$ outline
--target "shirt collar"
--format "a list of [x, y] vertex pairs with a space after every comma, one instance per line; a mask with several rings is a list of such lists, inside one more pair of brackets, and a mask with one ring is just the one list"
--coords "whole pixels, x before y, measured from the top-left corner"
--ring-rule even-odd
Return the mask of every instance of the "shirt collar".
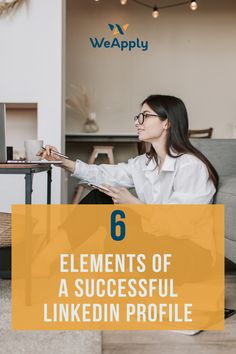
[[[163, 165], [161, 171], [173, 171], [175, 170], [176, 158], [172, 157], [168, 155], [167, 154]], [[154, 170], [156, 166], [156, 162], [155, 162], [154, 158], [148, 162], [148, 160], [147, 159], [147, 163], [145, 167], [145, 170], [149, 171], [153, 171]], [[172, 152], [174, 151], [171, 151], [172, 154], [177, 156], [178, 155]]]

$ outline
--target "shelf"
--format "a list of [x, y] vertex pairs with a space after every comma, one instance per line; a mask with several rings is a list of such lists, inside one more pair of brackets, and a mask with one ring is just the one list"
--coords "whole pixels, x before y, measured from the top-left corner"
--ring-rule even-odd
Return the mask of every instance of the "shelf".
[[94, 143], [101, 142], [120, 142], [137, 143], [139, 140], [137, 135], [133, 134], [119, 134], [121, 135], [115, 134], [97, 134], [91, 135], [93, 134], [80, 133], [82, 134], [71, 135], [73, 134], [67, 134], [66, 137], [66, 143], [70, 143], [89, 142], [96, 142]]
[[37, 103], [6, 103], [6, 109], [9, 110], [37, 110]]

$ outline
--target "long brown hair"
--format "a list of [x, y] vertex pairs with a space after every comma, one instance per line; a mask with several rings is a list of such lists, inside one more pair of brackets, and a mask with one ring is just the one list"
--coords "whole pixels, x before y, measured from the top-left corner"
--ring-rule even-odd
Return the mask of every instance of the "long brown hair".
[[[169, 123], [166, 145], [166, 149], [167, 153], [170, 157], [177, 158], [186, 153], [192, 154], [202, 161], [206, 165], [210, 178], [213, 182], [217, 190], [217, 188], [219, 179], [217, 171], [215, 169], [208, 159], [197, 149], [192, 145], [189, 139], [188, 134], [188, 116], [186, 108], [182, 100], [178, 98], [173, 96], [163, 95], [151, 95], [142, 102], [142, 105], [146, 103], [150, 108], [158, 114], [159, 118], [163, 121], [168, 119]], [[158, 165], [158, 157], [155, 150], [152, 145], [149, 150], [146, 154], [149, 160], [154, 159]], [[178, 154], [177, 156], [172, 154], [171, 150]]]

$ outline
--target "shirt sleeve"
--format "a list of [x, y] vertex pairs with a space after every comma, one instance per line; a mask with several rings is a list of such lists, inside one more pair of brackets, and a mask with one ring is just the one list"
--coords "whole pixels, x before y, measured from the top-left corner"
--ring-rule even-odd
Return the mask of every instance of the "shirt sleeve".
[[207, 204], [212, 203], [213, 197], [216, 191], [213, 182], [210, 178], [207, 168], [205, 164], [201, 162], [195, 162], [193, 163], [189, 163], [182, 166], [177, 170], [174, 182], [173, 188], [173, 192], [168, 201], [167, 200], [167, 204]]
[[86, 182], [98, 184], [98, 185], [103, 184], [107, 184], [113, 186], [121, 186], [129, 188], [135, 187], [134, 186], [132, 174], [133, 166], [133, 159], [129, 159], [127, 163], [119, 163], [115, 165], [106, 164], [102, 164], [98, 165], [92, 164], [91, 165], [83, 162], [79, 160], [76, 161], [76, 166], [74, 172], [72, 176], [80, 179], [81, 183]]

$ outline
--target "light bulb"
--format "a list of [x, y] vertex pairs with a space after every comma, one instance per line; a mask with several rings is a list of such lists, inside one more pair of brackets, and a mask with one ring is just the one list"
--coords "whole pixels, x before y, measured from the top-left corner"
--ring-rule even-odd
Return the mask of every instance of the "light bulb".
[[193, 0], [192, 0], [190, 4], [190, 9], [194, 11], [197, 10], [198, 6], [197, 1]]
[[153, 18], [158, 18], [159, 14], [158, 8], [156, 7], [154, 7], [153, 10], [152, 14]]
[[121, 5], [126, 5], [128, 0], [120, 0]]

